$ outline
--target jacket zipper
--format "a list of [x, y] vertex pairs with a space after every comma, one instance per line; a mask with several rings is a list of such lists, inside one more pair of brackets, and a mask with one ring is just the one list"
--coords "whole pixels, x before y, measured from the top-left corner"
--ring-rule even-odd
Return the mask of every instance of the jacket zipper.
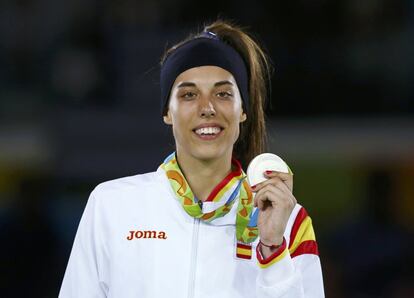
[[197, 265], [197, 260], [198, 240], [198, 236], [200, 223], [200, 219], [195, 218], [194, 221], [193, 229], [192, 242], [191, 250], [190, 271], [189, 277], [188, 294], [188, 298], [192, 298], [194, 297], [195, 287], [195, 281]]

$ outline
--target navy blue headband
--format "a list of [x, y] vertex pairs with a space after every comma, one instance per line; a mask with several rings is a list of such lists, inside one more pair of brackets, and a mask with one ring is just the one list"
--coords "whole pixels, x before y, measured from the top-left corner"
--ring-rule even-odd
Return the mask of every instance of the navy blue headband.
[[161, 89], [162, 111], [164, 113], [168, 102], [171, 89], [176, 79], [182, 72], [195, 67], [211, 65], [220, 67], [230, 72], [235, 79], [242, 98], [244, 110], [247, 112], [248, 108], [249, 96], [248, 89], [249, 81], [247, 67], [239, 53], [232, 47], [223, 42], [213, 32], [203, 32], [200, 37], [191, 40], [180, 46], [168, 55], [161, 67], [160, 81]]

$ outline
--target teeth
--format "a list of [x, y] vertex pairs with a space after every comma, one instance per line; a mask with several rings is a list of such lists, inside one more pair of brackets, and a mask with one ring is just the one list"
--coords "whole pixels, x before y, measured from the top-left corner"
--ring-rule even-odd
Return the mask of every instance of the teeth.
[[197, 134], [202, 135], [213, 135], [217, 134], [222, 130], [218, 127], [203, 127], [205, 128], [200, 128], [195, 131]]

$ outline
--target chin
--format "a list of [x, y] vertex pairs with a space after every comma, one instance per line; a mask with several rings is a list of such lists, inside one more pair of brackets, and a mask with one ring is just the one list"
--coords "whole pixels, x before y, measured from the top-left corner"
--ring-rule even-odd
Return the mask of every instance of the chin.
[[[205, 161], [218, 159], [222, 158], [226, 156], [227, 150], [223, 150], [222, 148], [210, 148], [203, 146], [199, 148], [193, 148], [190, 150], [190, 154], [196, 159]], [[231, 153], [230, 156], [231, 158]]]

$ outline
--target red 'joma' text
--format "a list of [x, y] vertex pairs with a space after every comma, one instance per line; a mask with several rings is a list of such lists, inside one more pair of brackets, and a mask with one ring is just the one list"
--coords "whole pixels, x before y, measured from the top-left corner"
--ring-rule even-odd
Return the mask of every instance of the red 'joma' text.
[[139, 230], [135, 231], [129, 231], [130, 234], [127, 236], [127, 240], [139, 239], [143, 238], [146, 239], [150, 238], [155, 239], [167, 239], [166, 233], [163, 231], [142, 231]]

